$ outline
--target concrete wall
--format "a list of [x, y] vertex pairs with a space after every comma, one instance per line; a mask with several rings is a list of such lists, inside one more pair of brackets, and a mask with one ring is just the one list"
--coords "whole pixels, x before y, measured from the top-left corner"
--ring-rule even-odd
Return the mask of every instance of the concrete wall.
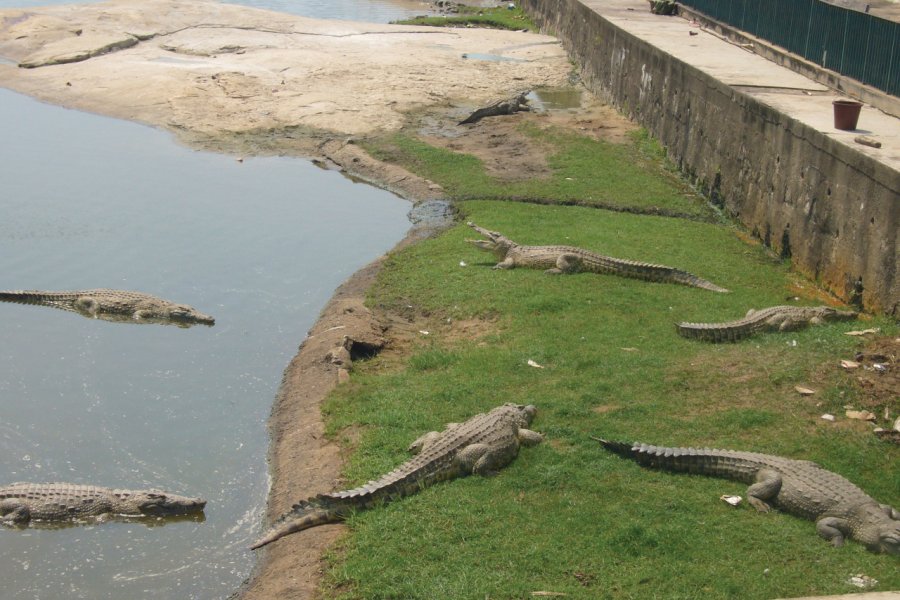
[[900, 221], [900, 174], [862, 154], [728, 86], [619, 29], [576, 0], [524, 0], [520, 2], [545, 31], [559, 37], [581, 69], [582, 78], [589, 89], [649, 130], [667, 149], [669, 156], [711, 199], [781, 255], [790, 257], [795, 268], [816, 280], [845, 301], [860, 302], [868, 310], [900, 316], [900, 284], [897, 280], [898, 228]]

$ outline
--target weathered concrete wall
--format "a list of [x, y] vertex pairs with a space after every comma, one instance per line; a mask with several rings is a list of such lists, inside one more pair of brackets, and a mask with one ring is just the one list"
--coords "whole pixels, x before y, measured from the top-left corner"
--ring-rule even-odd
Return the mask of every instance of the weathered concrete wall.
[[897, 172], [701, 72], [616, 27], [576, 0], [524, 0], [522, 4], [544, 30], [558, 36], [580, 67], [587, 87], [648, 129], [666, 148], [669, 155], [711, 198], [773, 249], [791, 258], [793, 265], [846, 301], [860, 301], [869, 310], [900, 315], [900, 284], [897, 280], [898, 228], [900, 221], [900, 176]]

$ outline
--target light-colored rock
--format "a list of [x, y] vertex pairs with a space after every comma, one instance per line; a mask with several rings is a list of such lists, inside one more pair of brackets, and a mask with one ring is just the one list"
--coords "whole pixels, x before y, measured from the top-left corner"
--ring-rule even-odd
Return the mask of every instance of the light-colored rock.
[[[448, 102], [469, 105], [528, 87], [564, 84], [570, 68], [565, 52], [552, 37], [482, 29], [464, 30], [319, 20], [204, 0], [115, 0], [105, 3], [2, 10], [0, 16], [0, 64], [0, 84], [49, 102], [141, 122], [192, 135], [223, 136], [268, 130], [353, 135], [400, 128], [408, 111]], [[463, 60], [464, 53], [502, 54], [517, 61]]]

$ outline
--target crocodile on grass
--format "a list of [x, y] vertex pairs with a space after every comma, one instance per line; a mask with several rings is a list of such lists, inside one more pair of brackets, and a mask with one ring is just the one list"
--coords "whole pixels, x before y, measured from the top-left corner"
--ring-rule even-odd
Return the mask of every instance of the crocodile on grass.
[[177, 495], [158, 490], [127, 490], [57, 482], [53, 483], [15, 483], [0, 487], [0, 524], [24, 526], [33, 521], [61, 522], [108, 516], [172, 516], [202, 512], [206, 504], [205, 500]]
[[728, 290], [687, 272], [667, 266], [608, 257], [578, 247], [557, 245], [547, 246], [528, 246], [520, 245], [499, 233], [487, 230], [469, 221], [470, 226], [489, 240], [466, 240], [479, 248], [494, 253], [500, 262], [492, 268], [497, 269], [511, 269], [517, 267], [544, 269], [547, 274], [586, 272], [609, 274], [661, 283], [675, 283], [720, 292], [728, 292]]
[[609, 450], [647, 467], [727, 478], [749, 484], [747, 494], [749, 503], [760, 512], [767, 512], [772, 505], [788, 513], [815, 521], [818, 533], [835, 546], [841, 546], [847, 537], [865, 545], [870, 551], [900, 555], [900, 512], [885, 504], [880, 504], [844, 477], [829, 471], [810, 461], [791, 459], [759, 453], [726, 450], [659, 447], [636, 442], [632, 444], [593, 438]]
[[355, 489], [318, 495], [294, 505], [290, 511], [278, 519], [263, 537], [252, 545], [251, 549], [259, 548], [289, 534], [320, 525], [341, 521], [354, 511], [370, 508], [375, 505], [415, 493], [425, 486], [441, 481], [470, 474], [491, 475], [514, 460], [521, 445], [534, 445], [542, 440], [541, 434], [526, 429], [536, 413], [535, 407], [507, 403], [486, 413], [479, 414], [462, 423], [451, 423], [441, 432], [432, 431], [420, 437], [409, 446], [409, 450], [417, 455], [396, 469]]
[[811, 325], [817, 325], [827, 321], [838, 321], [855, 319], [859, 313], [852, 311], [845, 311], [826, 306], [809, 307], [789, 306], [775, 306], [759, 310], [750, 309], [744, 318], [728, 322], [718, 323], [700, 323], [682, 322], [675, 325], [678, 333], [684, 337], [716, 343], [739, 341], [762, 331], [776, 331], [780, 332], [796, 330]]
[[139, 292], [105, 289], [92, 289], [77, 291], [38, 291], [34, 290], [14, 291], [0, 291], [0, 301], [53, 307], [72, 312], [91, 318], [117, 322], [153, 323], [158, 324], [174, 324], [184, 328], [195, 324], [214, 325], [216, 319], [184, 304], [178, 304], [147, 294]]

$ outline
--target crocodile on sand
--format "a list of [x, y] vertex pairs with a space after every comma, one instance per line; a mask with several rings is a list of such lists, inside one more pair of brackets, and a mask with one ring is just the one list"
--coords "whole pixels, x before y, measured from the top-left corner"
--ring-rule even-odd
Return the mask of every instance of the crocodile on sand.
[[65, 483], [15, 483], [0, 487], [0, 525], [25, 525], [32, 521], [57, 522], [83, 520], [94, 517], [113, 516], [171, 516], [203, 512], [206, 500], [182, 496], [158, 490], [129, 490]]
[[389, 473], [354, 489], [319, 495], [294, 505], [290, 511], [278, 519], [263, 537], [252, 545], [251, 549], [259, 548], [289, 534], [320, 525], [343, 520], [352, 512], [415, 493], [425, 486], [441, 481], [470, 474], [491, 475], [514, 460], [521, 445], [535, 445], [542, 440], [541, 434], [526, 429], [536, 413], [535, 407], [507, 403], [486, 413], [479, 414], [462, 423], [451, 423], [441, 432], [432, 431], [415, 440], [408, 449], [417, 455]]
[[585, 272], [608, 274], [654, 282], [682, 284], [718, 292], [728, 292], [728, 290], [687, 272], [667, 266], [608, 257], [578, 247], [557, 245], [547, 246], [528, 246], [520, 245], [499, 233], [487, 230], [469, 221], [468, 225], [489, 239], [485, 240], [466, 240], [479, 248], [494, 253], [500, 262], [492, 268], [497, 269], [511, 269], [517, 267], [545, 269], [545, 273], [554, 274]]
[[175, 303], [147, 294], [139, 292], [105, 289], [93, 289], [77, 291], [40, 291], [32, 290], [0, 292], [0, 301], [47, 306], [78, 313], [86, 317], [110, 321], [165, 324], [174, 324], [184, 328], [195, 324], [214, 325], [216, 319], [199, 311], [188, 305]]
[[611, 451], [648, 467], [720, 477], [750, 484], [747, 490], [748, 502], [759, 511], [767, 512], [772, 505], [788, 513], [815, 521], [818, 533], [839, 548], [848, 537], [865, 545], [870, 551], [900, 555], [900, 512], [888, 505], [879, 503], [845, 478], [827, 470], [810, 461], [797, 460], [759, 453], [726, 450], [658, 447], [636, 442], [632, 444], [594, 438]]
[[529, 91], [525, 91], [517, 94], [507, 99], [498, 100], [494, 101], [487, 105], [476, 110], [465, 119], [459, 122], [459, 125], [476, 123], [484, 117], [513, 114], [517, 112], [531, 110], [526, 97]]
[[758, 310], [750, 309], [744, 318], [724, 323], [700, 323], [682, 322], [675, 325], [678, 333], [684, 337], [716, 343], [739, 341], [762, 331], [776, 331], [780, 332], [796, 330], [811, 325], [817, 325], [827, 321], [839, 321], [855, 319], [859, 313], [852, 311], [845, 311], [826, 306], [810, 307], [788, 306], [776, 306]]

